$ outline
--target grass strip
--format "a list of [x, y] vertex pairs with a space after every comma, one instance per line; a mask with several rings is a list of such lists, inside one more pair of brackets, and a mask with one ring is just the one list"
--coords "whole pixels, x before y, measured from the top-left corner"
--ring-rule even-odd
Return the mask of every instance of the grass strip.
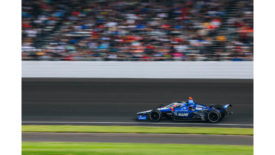
[[156, 154], [158, 155], [177, 154], [200, 155], [210, 154], [213, 155], [253, 155], [253, 146], [239, 145], [208, 145], [186, 144], [164, 144], [142, 143], [95, 143], [79, 142], [75, 143], [69, 142], [22, 142], [22, 155], [68, 155], [111, 155], [109, 154], [116, 155], [152, 155]]
[[201, 127], [171, 127], [139, 126], [84, 126], [62, 125], [23, 125], [22, 127], [22, 131], [25, 132], [60, 132], [81, 133], [152, 133], [173, 134], [200, 134], [221, 135], [253, 135], [253, 128], [223, 128]]

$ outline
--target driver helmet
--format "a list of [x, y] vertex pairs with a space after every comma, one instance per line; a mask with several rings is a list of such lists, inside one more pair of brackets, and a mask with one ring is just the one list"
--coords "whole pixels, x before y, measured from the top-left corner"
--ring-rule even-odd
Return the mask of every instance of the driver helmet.
[[194, 104], [194, 102], [192, 98], [193, 97], [189, 97], [187, 101], [188, 104]]

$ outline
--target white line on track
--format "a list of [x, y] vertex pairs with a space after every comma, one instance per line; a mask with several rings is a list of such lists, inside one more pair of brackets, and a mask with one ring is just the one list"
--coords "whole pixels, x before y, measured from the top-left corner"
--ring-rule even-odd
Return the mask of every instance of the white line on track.
[[155, 122], [156, 123], [148, 122], [90, 122], [72, 121], [22, 121], [23, 124], [102, 124], [109, 125], [107, 124], [118, 125], [124, 124], [127, 125], [179, 125], [183, 126], [186, 125], [203, 126], [231, 126], [248, 127], [253, 127], [253, 124], [236, 124], [218, 123], [214, 124], [210, 123], [185, 123], [187, 122], [181, 123], [172, 123]]

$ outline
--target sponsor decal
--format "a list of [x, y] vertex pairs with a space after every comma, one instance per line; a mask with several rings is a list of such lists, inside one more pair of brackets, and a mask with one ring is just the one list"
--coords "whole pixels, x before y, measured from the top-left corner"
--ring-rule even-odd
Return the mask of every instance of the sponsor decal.
[[196, 110], [202, 110], [202, 107], [196, 107]]
[[187, 113], [177, 113], [177, 116], [187, 117], [189, 114]]
[[146, 115], [138, 115], [138, 120], [146, 120], [147, 119]]

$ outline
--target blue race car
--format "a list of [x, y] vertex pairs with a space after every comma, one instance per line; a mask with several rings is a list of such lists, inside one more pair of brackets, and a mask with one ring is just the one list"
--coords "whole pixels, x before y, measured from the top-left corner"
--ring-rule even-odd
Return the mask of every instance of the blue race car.
[[169, 119], [171, 119], [175, 121], [180, 120], [196, 120], [207, 121], [213, 123], [215, 123], [221, 121], [224, 117], [232, 114], [233, 113], [231, 110], [232, 105], [231, 104], [221, 105], [212, 105], [208, 106], [200, 104], [195, 103], [191, 97], [190, 96], [187, 102], [181, 101], [183, 102], [175, 102], [170, 104], [166, 106], [161, 106], [157, 108], [150, 110], [139, 112], [137, 114], [137, 119], [140, 120], [144, 120], [159, 121], [164, 118]]

